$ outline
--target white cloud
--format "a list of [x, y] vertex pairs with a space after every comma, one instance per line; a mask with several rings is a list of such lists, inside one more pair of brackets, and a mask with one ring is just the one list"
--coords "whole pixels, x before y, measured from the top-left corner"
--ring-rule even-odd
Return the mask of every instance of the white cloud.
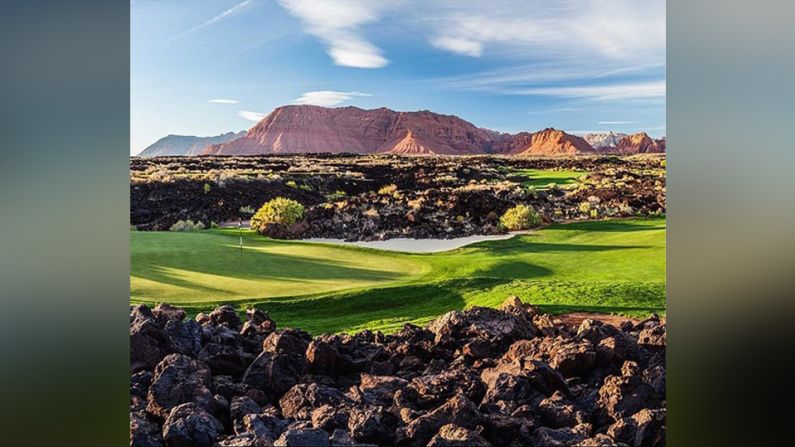
[[482, 56], [483, 46], [481, 42], [465, 39], [453, 37], [449, 37], [441, 36], [443, 37], [438, 37], [431, 40], [431, 44], [435, 47], [456, 53], [474, 57], [478, 57]]
[[251, 121], [258, 122], [267, 116], [267, 114], [258, 112], [248, 111], [241, 110], [237, 112], [237, 116]]
[[245, 0], [232, 7], [227, 9], [196, 26], [174, 36], [168, 39], [166, 43], [179, 39], [189, 34], [219, 22], [225, 18], [244, 11], [248, 7], [253, 4], [256, 0]]
[[315, 105], [327, 107], [336, 105], [352, 99], [354, 97], [359, 97], [372, 96], [371, 94], [354, 91], [350, 92], [328, 91], [313, 91], [305, 93], [293, 101], [294, 104]]
[[378, 68], [386, 66], [389, 62], [382, 54], [381, 50], [363, 37], [359, 29], [361, 25], [378, 21], [381, 12], [397, 3], [393, 0], [366, 1], [356, 0], [327, 0], [323, 1], [309, 0], [280, 0], [281, 5], [293, 15], [299, 18], [304, 26], [306, 32], [319, 38], [328, 46], [327, 52], [336, 65], [363, 68]]
[[211, 99], [207, 101], [211, 103], [226, 104], [237, 104], [238, 102], [237, 100], [231, 99]]
[[541, 87], [535, 87], [516, 89], [510, 92], [514, 94], [537, 96], [552, 96], [561, 97], [578, 98], [602, 101], [637, 99], [665, 98], [666, 86], [665, 81], [653, 81], [649, 82], [630, 83], [607, 85], [569, 86]]
[[[433, 45], [453, 52], [470, 56], [480, 56], [480, 52], [472, 49], [487, 46], [510, 56], [521, 53], [554, 58], [563, 58], [571, 56], [604, 57], [616, 60], [637, 57], [659, 57], [664, 55], [665, 43], [665, 0], [648, 0], [640, 3], [635, 0], [574, 0], [552, 3], [547, 0], [527, 0], [520, 2], [509, 0], [491, 0], [487, 2], [462, 2], [458, 0], [440, 0], [414, 4], [415, 15], [424, 25], [424, 33]], [[439, 45], [438, 42], [452, 42], [452, 45]]]

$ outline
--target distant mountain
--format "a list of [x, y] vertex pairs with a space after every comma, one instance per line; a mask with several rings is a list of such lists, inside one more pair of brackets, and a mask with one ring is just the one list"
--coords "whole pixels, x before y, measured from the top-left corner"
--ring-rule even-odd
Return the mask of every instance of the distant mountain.
[[657, 139], [653, 139], [643, 132], [642, 132], [622, 137], [616, 147], [617, 152], [624, 154], [653, 153], [664, 153], [666, 149], [666, 142], [665, 138]]
[[[428, 111], [399, 112], [384, 108], [369, 110], [353, 107], [328, 108], [308, 105], [289, 105], [276, 108], [246, 133], [234, 139], [209, 145], [200, 153], [204, 155], [246, 155], [308, 153], [356, 153], [360, 154], [385, 153], [416, 155], [444, 154], [451, 155], [494, 154], [537, 155], [569, 155], [595, 153], [599, 152], [585, 139], [556, 129], [548, 128], [538, 132], [502, 133], [478, 127], [456, 116], [439, 114]], [[616, 150], [624, 135], [611, 133], [609, 142]], [[608, 138], [602, 138], [599, 142], [608, 142]]]
[[169, 135], [160, 139], [142, 151], [136, 156], [143, 157], [168, 156], [198, 155], [209, 146], [215, 144], [225, 143], [241, 137], [245, 135], [247, 131], [242, 131], [237, 133], [229, 132], [220, 135], [208, 137], [187, 136], [179, 135]]
[[589, 153], [595, 152], [594, 148], [583, 138], [552, 128], [548, 128], [531, 134], [526, 132], [506, 137], [512, 149], [508, 153], [523, 155], [569, 155]]
[[326, 152], [425, 154], [476, 154], [486, 152], [499, 133], [479, 128], [455, 116], [437, 114], [429, 111], [399, 112], [384, 108], [365, 110], [355, 107], [328, 108], [306, 105], [291, 105], [277, 108], [250, 130], [246, 136], [227, 143], [213, 145], [204, 154], [223, 154], [310, 153]]
[[590, 133], [583, 135], [583, 139], [587, 141], [594, 148], [601, 151], [608, 151], [617, 147], [620, 140], [628, 135], [626, 134], [609, 131], [607, 132]]

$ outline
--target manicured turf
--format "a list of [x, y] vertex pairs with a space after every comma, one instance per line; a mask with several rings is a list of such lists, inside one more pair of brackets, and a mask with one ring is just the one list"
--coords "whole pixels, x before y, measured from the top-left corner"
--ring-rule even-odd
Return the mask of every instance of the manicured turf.
[[531, 186], [540, 189], [546, 189], [547, 186], [552, 183], [560, 185], [575, 183], [580, 176], [587, 174], [587, 172], [581, 171], [563, 170], [559, 171], [531, 169], [525, 169], [514, 172], [515, 175], [521, 175], [527, 177], [527, 181], [521, 182], [525, 186]]
[[535, 233], [504, 240], [484, 242], [449, 252], [420, 255], [299, 242], [274, 241], [246, 232], [244, 255], [240, 256], [236, 231], [215, 230], [198, 233], [160, 233], [132, 232], [132, 260], [131, 297], [133, 302], [172, 302], [186, 307], [193, 313], [213, 308], [218, 303], [230, 302], [242, 309], [251, 303], [268, 311], [281, 326], [300, 327], [312, 333], [369, 329], [396, 331], [406, 322], [423, 323], [447, 311], [475, 305], [498, 306], [507, 296], [516, 295], [553, 313], [581, 310], [636, 315], [665, 311], [665, 219], [578, 222], [551, 226]]

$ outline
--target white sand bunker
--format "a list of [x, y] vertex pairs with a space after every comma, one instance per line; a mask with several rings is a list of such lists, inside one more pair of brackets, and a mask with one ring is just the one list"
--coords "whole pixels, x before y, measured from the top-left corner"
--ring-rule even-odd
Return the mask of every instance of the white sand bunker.
[[323, 238], [316, 238], [304, 239], [303, 242], [325, 243], [329, 243], [355, 246], [390, 251], [396, 251], [414, 253], [430, 253], [447, 251], [463, 247], [477, 242], [509, 239], [520, 232], [501, 235], [480, 235], [449, 239], [423, 239], [397, 238], [379, 241], [359, 241], [347, 242], [341, 239]]

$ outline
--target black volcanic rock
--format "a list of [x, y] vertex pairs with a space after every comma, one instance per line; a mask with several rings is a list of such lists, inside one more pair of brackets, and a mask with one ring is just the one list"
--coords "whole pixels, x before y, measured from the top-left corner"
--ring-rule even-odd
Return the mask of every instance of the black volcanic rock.
[[[155, 314], [145, 306], [134, 307], [131, 314], [131, 339], [144, 338], [152, 342], [131, 345], [131, 358], [138, 366], [131, 372], [130, 401], [131, 446], [219, 445], [224, 446], [295, 445], [424, 445], [447, 446], [474, 445], [665, 445], [665, 324], [656, 317], [639, 323], [623, 322], [621, 329], [592, 319], [568, 326], [541, 313], [512, 296], [500, 309], [473, 308], [444, 315], [423, 328], [408, 325], [399, 333], [388, 335], [366, 331], [351, 335], [325, 335], [314, 338], [304, 332], [289, 329], [272, 332], [266, 339], [255, 330], [231, 330], [241, 325], [225, 306], [202, 318], [204, 337], [198, 338], [199, 347], [168, 354], [169, 346], [184, 346], [163, 337], [163, 328], [195, 323], [175, 308], [161, 308]], [[248, 312], [251, 324], [276, 326], [264, 313]], [[597, 360], [608, 347], [612, 353], [608, 360]], [[548, 326], [542, 331], [535, 322]]]

